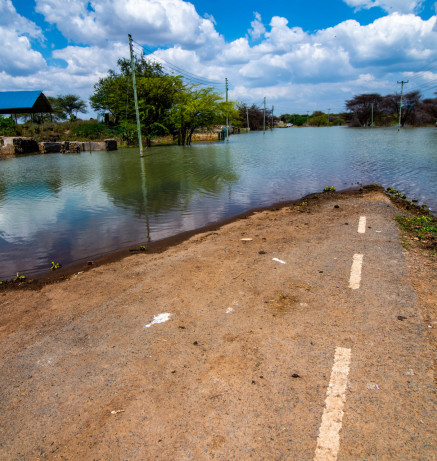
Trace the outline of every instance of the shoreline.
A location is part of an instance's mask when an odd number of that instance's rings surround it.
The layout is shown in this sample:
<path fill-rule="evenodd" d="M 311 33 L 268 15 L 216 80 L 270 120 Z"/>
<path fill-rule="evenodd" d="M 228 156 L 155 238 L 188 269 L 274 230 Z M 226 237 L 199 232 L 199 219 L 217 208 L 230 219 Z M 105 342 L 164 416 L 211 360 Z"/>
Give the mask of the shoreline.
<path fill-rule="evenodd" d="M 216 231 L 226 225 L 249 217 L 264 211 L 276 211 L 288 207 L 299 207 L 302 202 L 306 203 L 305 207 L 319 203 L 323 201 L 347 197 L 362 196 L 367 192 L 377 191 L 385 194 L 400 209 L 408 207 L 406 200 L 390 197 L 381 185 L 359 185 L 333 192 L 317 192 L 309 194 L 296 200 L 279 201 L 265 206 L 252 208 L 237 215 L 220 220 L 195 229 L 182 232 L 169 237 L 149 242 L 145 247 L 138 242 L 104 253 L 99 253 L 85 257 L 78 261 L 64 265 L 59 269 L 53 271 L 35 272 L 29 276 L 25 273 L 26 281 L 3 280 L 0 286 L 0 290 L 39 289 L 47 285 L 63 281 L 78 273 L 86 272 L 92 269 L 116 262 L 134 254 L 159 254 L 170 248 L 180 244 L 199 234 Z M 411 205 L 412 209 L 407 211 L 421 210 L 417 205 Z M 309 211 L 299 210 L 304 213 Z"/>

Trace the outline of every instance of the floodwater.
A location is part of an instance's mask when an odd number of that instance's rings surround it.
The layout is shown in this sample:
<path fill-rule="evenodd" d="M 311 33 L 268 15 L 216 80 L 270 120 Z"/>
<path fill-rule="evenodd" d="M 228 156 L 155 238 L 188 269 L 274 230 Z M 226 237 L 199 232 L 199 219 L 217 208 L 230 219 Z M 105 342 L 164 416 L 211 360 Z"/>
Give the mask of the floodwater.
<path fill-rule="evenodd" d="M 342 189 L 355 185 L 378 183 L 385 187 L 391 186 L 407 195 L 429 205 L 435 214 L 437 207 L 437 130 L 433 128 L 404 129 L 399 132 L 394 128 L 357 129 L 341 127 L 283 129 L 230 136 L 229 143 L 200 144 L 189 147 L 156 147 L 145 152 L 145 158 L 140 158 L 137 149 L 123 149 L 113 152 L 36 155 L 0 161 L 0 280 L 12 278 L 17 273 L 30 275 L 49 270 L 52 261 L 66 265 L 73 262 L 92 259 L 131 244 L 136 246 L 203 226 L 259 206 L 266 206 L 278 201 L 297 199 L 309 193 L 321 191 L 327 185 Z"/>

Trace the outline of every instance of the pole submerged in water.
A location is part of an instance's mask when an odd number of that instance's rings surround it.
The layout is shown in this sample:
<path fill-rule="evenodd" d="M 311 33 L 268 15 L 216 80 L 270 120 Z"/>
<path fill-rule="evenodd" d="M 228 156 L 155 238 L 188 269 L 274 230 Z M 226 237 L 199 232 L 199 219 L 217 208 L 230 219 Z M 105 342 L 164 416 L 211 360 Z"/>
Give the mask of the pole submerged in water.
<path fill-rule="evenodd" d="M 129 39 L 129 43 L 131 63 L 132 78 L 135 106 L 137 126 L 139 144 L 140 154 L 141 158 L 143 155 L 143 149 L 141 133 L 141 129 L 139 115 L 138 101 L 137 94 L 135 74 L 135 67 L 133 55 L 132 38 L 130 34 L 128 34 Z"/>
<path fill-rule="evenodd" d="M 226 113 L 226 140 L 228 143 L 229 139 L 229 116 L 227 111 Z M 228 102 L 228 80 L 229 79 L 225 78 L 225 84 L 226 98 L 226 102 Z"/>

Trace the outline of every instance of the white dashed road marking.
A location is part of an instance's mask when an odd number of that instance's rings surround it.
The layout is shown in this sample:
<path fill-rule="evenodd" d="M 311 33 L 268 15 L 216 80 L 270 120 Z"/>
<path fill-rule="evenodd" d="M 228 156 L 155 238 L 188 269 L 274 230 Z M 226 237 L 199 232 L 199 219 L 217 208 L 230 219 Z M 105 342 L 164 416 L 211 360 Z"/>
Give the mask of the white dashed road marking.
<path fill-rule="evenodd" d="M 363 255 L 361 254 L 355 254 L 353 257 L 353 261 L 351 269 L 350 277 L 349 282 L 349 288 L 353 289 L 357 289 L 360 288 L 361 277 L 361 273 L 363 260 Z"/>
<path fill-rule="evenodd" d="M 366 218 L 365 216 L 361 216 L 359 220 L 358 229 L 358 233 L 365 233 L 366 229 Z"/>
<path fill-rule="evenodd" d="M 340 444 L 340 431 L 342 427 L 343 410 L 346 397 L 346 392 L 351 356 L 351 349 L 338 347 L 337 346 L 325 403 L 325 406 L 322 417 L 322 421 L 317 442 L 317 446 L 315 454 L 314 461 L 333 461 L 337 460 Z"/>

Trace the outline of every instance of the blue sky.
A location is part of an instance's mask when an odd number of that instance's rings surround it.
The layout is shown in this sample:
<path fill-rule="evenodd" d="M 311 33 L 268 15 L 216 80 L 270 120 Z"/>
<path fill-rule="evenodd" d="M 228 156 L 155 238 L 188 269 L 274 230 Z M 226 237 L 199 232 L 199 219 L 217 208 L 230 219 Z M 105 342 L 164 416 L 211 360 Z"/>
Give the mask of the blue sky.
<path fill-rule="evenodd" d="M 321 110 L 343 111 L 345 101 L 355 94 L 368 92 L 391 93 L 399 90 L 398 80 L 409 80 L 405 91 L 418 89 L 428 98 L 437 90 L 437 2 L 433 0 L 294 0 L 269 2 L 256 0 L 186 1 L 174 0 L 0 0 L 0 90 L 43 89 L 47 95 L 75 93 L 87 100 L 99 78 L 104 76 L 109 68 L 115 68 L 118 57 L 128 57 L 127 34 L 131 33 L 136 42 L 135 49 L 139 52 L 142 47 L 169 70 L 175 66 L 184 70 L 185 75 L 206 81 L 223 82 L 216 85 L 217 91 L 223 91 L 225 76 L 230 80 L 230 99 L 259 104 L 266 96 L 268 106 L 275 105 L 275 113 Z"/>

